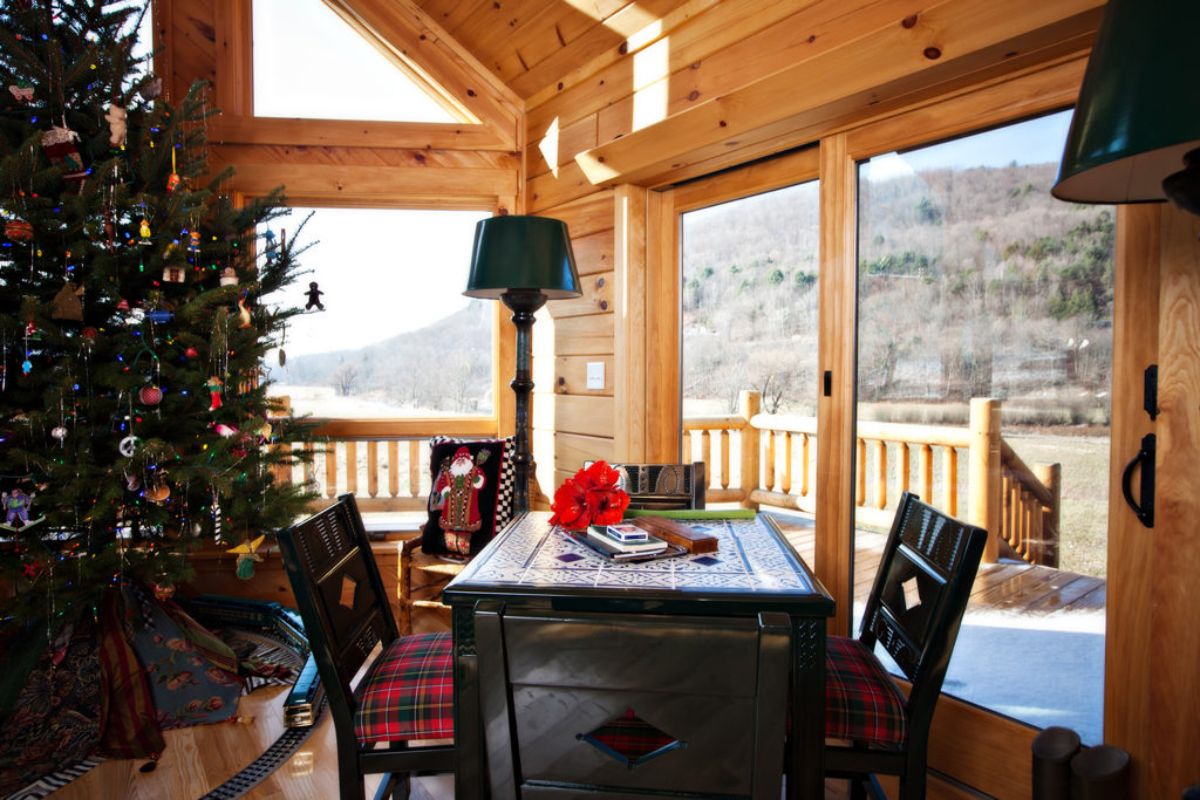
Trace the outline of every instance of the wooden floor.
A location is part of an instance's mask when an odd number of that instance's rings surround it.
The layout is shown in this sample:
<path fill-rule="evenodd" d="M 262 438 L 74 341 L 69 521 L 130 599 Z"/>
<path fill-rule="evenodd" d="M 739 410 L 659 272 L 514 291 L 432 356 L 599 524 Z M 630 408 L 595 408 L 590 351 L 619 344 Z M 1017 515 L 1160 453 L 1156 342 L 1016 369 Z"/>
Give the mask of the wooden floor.
<path fill-rule="evenodd" d="M 94 798 L 134 798 L 138 800 L 192 800 L 215 788 L 261 753 L 282 731 L 282 704 L 287 692 L 281 688 L 267 688 L 240 699 L 239 722 L 167 731 L 168 747 L 154 772 L 140 773 L 141 761 L 109 760 L 52 796 L 58 800 L 90 800 Z M 1103 609 L 1105 601 L 1105 580 L 1022 563 L 982 564 L 971 601 L 974 608 L 1036 614 Z M 259 799 L 323 800 L 337 795 L 334 737 L 330 715 L 326 713 L 303 748 L 288 762 L 247 796 Z M 869 592 L 878 564 L 885 536 L 861 530 L 857 536 L 855 596 L 862 599 Z M 784 532 L 802 557 L 811 563 L 815 544 L 812 523 L 801 517 L 779 517 Z M 412 797 L 416 800 L 448 800 L 454 796 L 452 776 L 432 776 L 415 782 Z M 846 797 L 844 782 L 828 781 L 827 799 Z M 368 798 L 375 790 L 377 779 L 367 783 Z"/>

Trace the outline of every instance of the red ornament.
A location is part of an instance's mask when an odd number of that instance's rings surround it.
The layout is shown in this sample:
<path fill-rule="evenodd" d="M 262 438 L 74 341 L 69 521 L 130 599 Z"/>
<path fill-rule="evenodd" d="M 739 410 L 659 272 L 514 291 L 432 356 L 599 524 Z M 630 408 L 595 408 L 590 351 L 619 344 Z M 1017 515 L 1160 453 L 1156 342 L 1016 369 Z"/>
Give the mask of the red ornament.
<path fill-rule="evenodd" d="M 6 222 L 5 227 L 5 234 L 10 240 L 24 242 L 30 241 L 34 235 L 33 227 L 30 222 L 20 219 L 13 219 Z"/>
<path fill-rule="evenodd" d="M 127 299 L 123 298 L 120 298 L 116 306 L 116 310 L 121 311 L 130 311 L 130 305 Z"/>
<path fill-rule="evenodd" d="M 139 399 L 142 404 L 146 406 L 155 406 L 162 402 L 163 396 L 162 388 L 152 384 L 148 384 L 139 390 Z"/>
<path fill-rule="evenodd" d="M 168 193 L 174 192 L 178 187 L 181 182 L 181 178 L 176 172 L 172 172 L 168 177 L 166 185 L 166 189 Z"/>
<path fill-rule="evenodd" d="M 83 328 L 81 333 L 84 338 L 88 340 L 93 341 L 98 338 L 99 332 L 95 327 L 90 326 Z"/>
<path fill-rule="evenodd" d="M 193 359 L 198 358 L 200 354 L 197 348 L 193 346 L 189 346 L 184 353 L 185 357 L 189 359 Z"/>

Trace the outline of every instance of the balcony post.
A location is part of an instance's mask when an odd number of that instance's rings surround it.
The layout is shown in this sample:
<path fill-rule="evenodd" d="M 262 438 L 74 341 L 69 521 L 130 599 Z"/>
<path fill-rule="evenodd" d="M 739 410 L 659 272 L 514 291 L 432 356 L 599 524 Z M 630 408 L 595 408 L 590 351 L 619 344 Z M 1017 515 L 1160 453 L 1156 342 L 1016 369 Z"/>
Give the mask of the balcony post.
<path fill-rule="evenodd" d="M 1042 556 L 1038 563 L 1055 568 L 1059 567 L 1060 554 L 1059 550 L 1062 482 L 1061 477 L 1061 464 L 1056 463 L 1036 464 L 1032 468 L 1035 475 L 1048 491 L 1052 499 L 1052 507 L 1040 509 L 1043 516 L 1042 532 L 1044 541 L 1040 545 Z"/>
<path fill-rule="evenodd" d="M 968 483 L 970 495 L 968 522 L 984 529 L 989 533 L 983 557 L 984 563 L 996 563 L 1000 552 L 1002 507 L 1001 480 L 1001 401 L 991 398 L 973 398 L 970 402 L 970 416 L 969 427 L 970 435 Z"/>
<path fill-rule="evenodd" d="M 740 472 L 740 487 L 744 493 L 743 506 L 750 508 L 757 508 L 758 504 L 752 497 L 754 491 L 759 487 L 760 433 L 752 424 L 751 419 L 761 411 L 761 392 L 743 389 L 739 394 L 739 413 L 742 418 L 742 426 L 740 438 L 741 457 Z"/>

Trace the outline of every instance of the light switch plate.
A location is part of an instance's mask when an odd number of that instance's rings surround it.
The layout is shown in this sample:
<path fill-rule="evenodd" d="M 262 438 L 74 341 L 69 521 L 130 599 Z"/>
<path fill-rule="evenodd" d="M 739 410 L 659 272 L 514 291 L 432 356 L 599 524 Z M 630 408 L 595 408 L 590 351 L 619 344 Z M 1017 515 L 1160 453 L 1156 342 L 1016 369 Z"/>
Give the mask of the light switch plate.
<path fill-rule="evenodd" d="M 604 389 L 605 379 L 605 362 L 588 362 L 586 369 L 586 388 L 589 390 L 600 390 Z"/>

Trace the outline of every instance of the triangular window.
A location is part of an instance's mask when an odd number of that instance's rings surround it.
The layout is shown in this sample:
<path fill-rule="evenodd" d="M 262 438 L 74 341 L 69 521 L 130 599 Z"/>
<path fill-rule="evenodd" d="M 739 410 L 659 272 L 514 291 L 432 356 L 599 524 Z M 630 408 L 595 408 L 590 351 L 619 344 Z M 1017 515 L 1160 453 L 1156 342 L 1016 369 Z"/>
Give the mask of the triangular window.
<path fill-rule="evenodd" d="M 439 100 L 405 72 L 393 58 L 350 25 L 321 0 L 253 0 L 253 24 L 254 114 L 261 117 L 422 122 L 461 122 L 445 102 Z"/>

